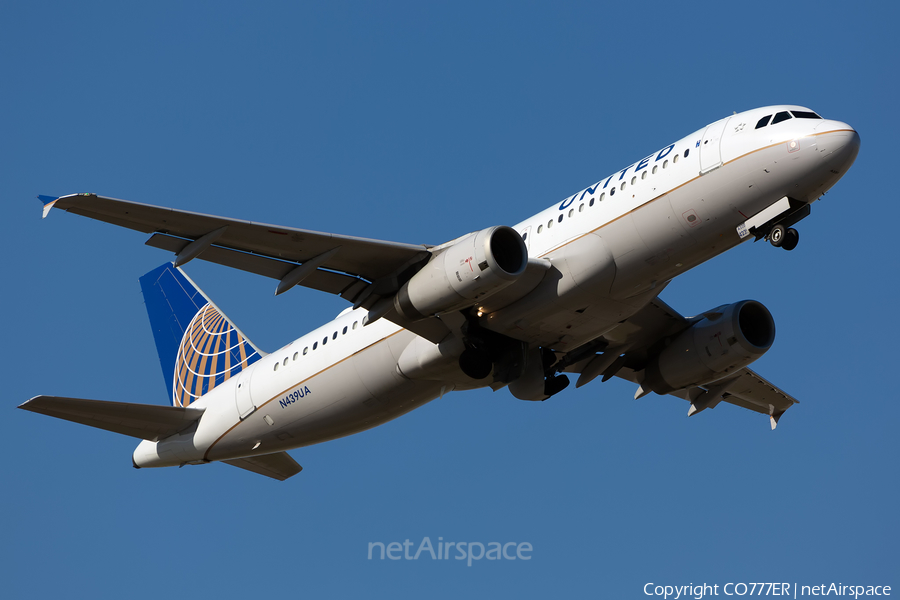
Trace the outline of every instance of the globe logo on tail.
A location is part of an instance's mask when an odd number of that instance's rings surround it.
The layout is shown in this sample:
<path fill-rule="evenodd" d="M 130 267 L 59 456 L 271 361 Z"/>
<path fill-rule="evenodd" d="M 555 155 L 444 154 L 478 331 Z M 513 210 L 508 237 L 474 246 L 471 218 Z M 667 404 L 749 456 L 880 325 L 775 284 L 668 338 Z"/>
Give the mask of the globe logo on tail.
<path fill-rule="evenodd" d="M 186 407 L 260 358 L 259 353 L 240 333 L 215 305 L 207 303 L 195 315 L 186 329 L 177 352 L 173 385 L 173 405 Z"/>

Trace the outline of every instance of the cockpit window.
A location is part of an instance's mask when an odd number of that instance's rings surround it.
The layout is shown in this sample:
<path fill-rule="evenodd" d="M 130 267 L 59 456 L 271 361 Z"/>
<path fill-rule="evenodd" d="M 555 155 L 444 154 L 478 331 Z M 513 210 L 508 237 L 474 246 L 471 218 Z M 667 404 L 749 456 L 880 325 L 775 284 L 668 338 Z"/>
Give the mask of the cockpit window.
<path fill-rule="evenodd" d="M 814 119 L 823 119 L 819 115 L 813 112 L 809 111 L 799 111 L 793 110 L 791 112 L 795 118 Z"/>
<path fill-rule="evenodd" d="M 766 126 L 768 123 L 772 115 L 768 115 L 760 119 L 756 125 L 755 129 L 758 129 Z"/>
<path fill-rule="evenodd" d="M 773 125 L 790 119 L 792 118 L 789 112 L 784 111 L 776 114 L 773 119 L 771 124 Z"/>

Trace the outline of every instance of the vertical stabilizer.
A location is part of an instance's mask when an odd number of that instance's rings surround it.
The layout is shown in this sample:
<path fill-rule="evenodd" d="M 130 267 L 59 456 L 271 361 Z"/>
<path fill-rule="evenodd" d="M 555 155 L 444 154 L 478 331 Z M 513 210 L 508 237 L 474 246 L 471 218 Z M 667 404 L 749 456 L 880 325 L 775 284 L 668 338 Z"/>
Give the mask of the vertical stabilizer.
<path fill-rule="evenodd" d="M 261 358 L 264 354 L 246 338 L 209 298 L 178 268 L 167 263 L 139 278 L 170 399 L 174 406 L 187 407 L 197 399 Z"/>

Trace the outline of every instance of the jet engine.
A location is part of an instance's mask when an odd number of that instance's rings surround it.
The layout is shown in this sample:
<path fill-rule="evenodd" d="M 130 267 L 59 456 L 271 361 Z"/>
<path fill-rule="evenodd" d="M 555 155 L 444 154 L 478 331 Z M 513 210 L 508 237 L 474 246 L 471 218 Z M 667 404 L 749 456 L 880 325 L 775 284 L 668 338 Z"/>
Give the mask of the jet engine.
<path fill-rule="evenodd" d="M 416 321 L 431 315 L 466 308 L 512 284 L 525 270 L 528 259 L 527 249 L 520 235 L 510 227 L 498 226 L 470 234 L 437 253 L 425 266 L 400 288 L 394 299 L 394 305 L 398 312 L 408 319 Z"/>
<path fill-rule="evenodd" d="M 652 358 L 645 369 L 642 388 L 662 394 L 685 388 L 703 385 L 719 380 L 755 361 L 769 349 L 774 341 L 775 327 L 771 314 L 762 303 L 751 300 L 747 300 L 720 307 L 706 312 L 701 319 L 675 337 L 668 345 Z"/>

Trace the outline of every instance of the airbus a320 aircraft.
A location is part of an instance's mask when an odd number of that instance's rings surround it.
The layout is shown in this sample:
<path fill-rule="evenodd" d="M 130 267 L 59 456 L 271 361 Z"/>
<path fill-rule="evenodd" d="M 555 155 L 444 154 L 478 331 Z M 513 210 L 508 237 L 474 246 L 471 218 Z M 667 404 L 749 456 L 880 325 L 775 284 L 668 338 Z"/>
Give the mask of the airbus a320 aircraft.
<path fill-rule="evenodd" d="M 45 216 L 53 207 L 150 234 L 146 244 L 175 253 L 175 260 L 143 276 L 140 280 L 172 406 L 150 405 L 42 396 L 27 401 L 19 407 L 142 439 L 133 454 L 134 467 L 180 466 L 220 461 L 283 481 L 302 469 L 285 451 L 338 438 L 383 424 L 450 391 L 505 386 L 519 400 L 542 401 L 562 391 L 570 383 L 567 374 L 578 374 L 576 386 L 616 376 L 636 383 L 635 399 L 650 393 L 670 394 L 689 402 L 689 416 L 726 402 L 769 416 L 772 429 L 795 399 L 747 368 L 773 344 L 775 328 L 771 313 L 759 302 L 744 300 L 686 319 L 657 297 L 671 279 L 746 240 L 765 240 L 790 251 L 800 240 L 794 225 L 809 214 L 811 205 L 842 177 L 857 157 L 861 138 L 849 124 L 823 118 L 806 107 L 784 105 L 761 108 L 726 117 L 656 151 L 516 225 L 491 227 L 436 246 L 394 243 L 223 218 L 86 194 L 41 198 Z M 352 304 L 334 320 L 267 355 L 251 343 L 191 281 L 179 267 L 197 258 L 277 279 L 276 295 L 298 285 L 338 295 Z"/>

